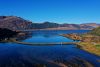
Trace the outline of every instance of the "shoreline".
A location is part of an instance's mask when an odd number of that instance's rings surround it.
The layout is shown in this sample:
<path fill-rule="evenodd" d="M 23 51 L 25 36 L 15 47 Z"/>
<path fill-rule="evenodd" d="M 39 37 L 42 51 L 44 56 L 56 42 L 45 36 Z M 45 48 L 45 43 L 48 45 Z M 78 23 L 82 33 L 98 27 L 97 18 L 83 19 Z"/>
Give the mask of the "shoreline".
<path fill-rule="evenodd" d="M 92 46 L 92 48 L 90 50 L 89 47 L 87 47 L 85 46 L 89 44 L 84 45 L 80 43 L 82 43 L 83 42 L 79 42 L 78 44 L 77 42 L 77 46 L 81 47 L 79 48 L 87 52 L 97 56 L 100 57 L 100 53 L 99 50 L 95 49 L 95 46 Z M 89 43 L 90 48 L 91 46 L 92 44 Z M 94 50 L 93 51 L 93 49 L 94 49 Z M 98 52 L 99 52 L 99 53 L 98 54 Z"/>
<path fill-rule="evenodd" d="M 96 45 L 92 44 L 92 42 L 82 42 L 81 39 L 75 39 L 74 37 L 71 36 L 68 36 L 67 34 L 60 34 L 60 36 L 62 36 L 70 39 L 78 41 L 79 40 L 80 42 L 76 42 L 78 44 L 76 45 L 79 48 L 94 55 L 93 54 L 97 56 L 100 56 L 100 46 L 98 50 L 96 46 L 98 46 L 98 44 L 100 44 L 100 43 L 95 43 Z M 94 42 L 93 43 L 94 43 Z"/>

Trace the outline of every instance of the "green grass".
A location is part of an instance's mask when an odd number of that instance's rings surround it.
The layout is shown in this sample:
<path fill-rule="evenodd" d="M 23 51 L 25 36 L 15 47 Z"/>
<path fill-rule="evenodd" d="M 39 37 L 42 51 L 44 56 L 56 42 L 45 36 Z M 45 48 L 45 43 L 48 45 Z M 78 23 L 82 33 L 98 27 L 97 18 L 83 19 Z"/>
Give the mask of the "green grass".
<path fill-rule="evenodd" d="M 100 49 L 100 44 L 96 45 L 96 48 L 99 49 Z"/>
<path fill-rule="evenodd" d="M 89 43 L 83 42 L 81 42 L 77 45 L 80 45 L 82 48 L 84 50 L 96 55 L 100 56 L 100 43 L 95 43 L 98 45 L 95 45 L 90 42 L 91 43 L 87 42 Z"/>

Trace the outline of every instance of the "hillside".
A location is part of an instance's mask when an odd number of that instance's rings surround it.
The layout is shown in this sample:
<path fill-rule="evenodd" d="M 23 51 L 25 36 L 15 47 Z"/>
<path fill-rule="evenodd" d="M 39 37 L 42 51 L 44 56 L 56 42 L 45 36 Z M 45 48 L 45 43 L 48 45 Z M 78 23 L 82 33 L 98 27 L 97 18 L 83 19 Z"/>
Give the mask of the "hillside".
<path fill-rule="evenodd" d="M 26 30 L 33 29 L 31 30 L 38 29 L 42 29 L 46 30 L 44 29 L 49 30 L 91 30 L 99 26 L 100 26 L 100 24 L 93 23 L 79 24 L 70 24 L 66 23 L 64 24 L 60 24 L 52 22 L 48 22 L 38 23 L 34 23 L 24 19 L 20 17 L 14 16 L 0 16 L 0 28 L 7 28 L 13 30 Z"/>
<path fill-rule="evenodd" d="M 98 28 L 94 28 L 92 31 L 91 30 L 88 34 L 100 36 L 100 27 L 96 27 Z"/>
<path fill-rule="evenodd" d="M 31 29 L 32 27 L 31 28 L 32 22 L 25 20 L 19 17 L 13 16 L 0 16 L 0 28 L 7 28 L 13 30 L 20 30 Z"/>
<path fill-rule="evenodd" d="M 46 22 L 42 23 L 33 23 L 32 25 L 33 29 L 41 29 L 52 28 L 56 28 L 60 26 L 60 24 L 49 22 Z"/>
<path fill-rule="evenodd" d="M 66 24 L 68 23 L 64 24 L 60 24 L 51 22 L 45 22 L 43 23 L 33 23 L 32 25 L 33 29 L 40 29 L 53 30 L 91 30 L 99 26 L 100 26 L 100 24 L 93 23 L 79 24 Z"/>

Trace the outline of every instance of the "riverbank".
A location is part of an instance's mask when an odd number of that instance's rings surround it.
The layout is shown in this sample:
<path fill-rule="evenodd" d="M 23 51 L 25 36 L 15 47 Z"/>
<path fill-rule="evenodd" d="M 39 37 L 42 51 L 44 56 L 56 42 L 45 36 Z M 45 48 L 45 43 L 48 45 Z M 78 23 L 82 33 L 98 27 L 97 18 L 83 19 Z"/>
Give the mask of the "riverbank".
<path fill-rule="evenodd" d="M 82 49 L 90 53 L 94 54 L 98 56 L 100 56 L 100 43 L 88 42 L 79 42 L 76 44 L 82 48 L 80 49 Z"/>
<path fill-rule="evenodd" d="M 83 39 L 77 34 L 75 33 L 72 34 L 60 34 L 60 36 L 66 37 L 73 40 L 79 40 L 79 41 Z"/>
<path fill-rule="evenodd" d="M 94 54 L 98 56 L 100 56 L 100 42 L 94 42 L 96 41 L 93 42 L 92 43 L 93 39 L 92 38 L 88 36 L 88 38 L 86 37 L 82 37 L 76 34 L 62 34 L 61 36 L 69 38 L 73 40 L 79 40 L 81 42 L 77 42 L 77 47 L 78 47 L 90 53 Z M 96 40 L 96 38 L 94 39 Z M 97 40 L 98 40 L 98 39 L 97 38 Z"/>

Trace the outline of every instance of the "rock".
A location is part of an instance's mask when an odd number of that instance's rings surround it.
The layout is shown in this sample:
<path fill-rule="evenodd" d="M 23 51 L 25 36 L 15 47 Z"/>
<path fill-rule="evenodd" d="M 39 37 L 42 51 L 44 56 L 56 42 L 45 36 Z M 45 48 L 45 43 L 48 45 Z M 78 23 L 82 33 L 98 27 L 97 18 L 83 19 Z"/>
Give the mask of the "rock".
<path fill-rule="evenodd" d="M 74 34 L 63 34 L 63 36 L 67 37 L 74 40 L 82 40 L 81 36 L 77 35 L 79 34 L 72 33 Z"/>

